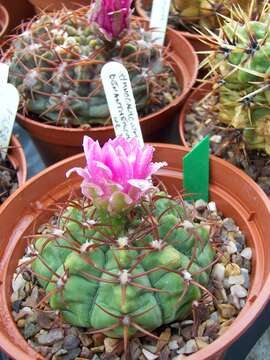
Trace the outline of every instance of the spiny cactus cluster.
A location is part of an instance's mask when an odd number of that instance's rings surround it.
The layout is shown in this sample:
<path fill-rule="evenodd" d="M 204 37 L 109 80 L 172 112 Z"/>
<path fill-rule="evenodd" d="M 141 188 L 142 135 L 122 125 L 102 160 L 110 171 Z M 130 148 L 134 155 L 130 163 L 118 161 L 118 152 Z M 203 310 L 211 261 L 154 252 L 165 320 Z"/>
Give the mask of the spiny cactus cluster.
<path fill-rule="evenodd" d="M 149 177 L 165 163 L 151 163 L 154 149 L 148 145 L 141 148 L 136 138 L 130 142 L 122 138 L 117 138 L 105 144 L 101 150 L 98 143 L 86 137 L 84 142 L 87 164 L 85 168 L 74 168 L 66 174 L 75 171 L 84 178 L 81 187 L 85 198 L 80 197 L 66 203 L 52 221 L 44 225 L 41 234 L 30 237 L 31 242 L 28 248 L 29 262 L 32 271 L 47 294 L 40 304 L 49 301 L 51 308 L 59 310 L 66 321 L 75 326 L 89 328 L 91 333 L 100 332 L 112 337 L 124 339 L 126 349 L 129 337 L 139 333 L 151 335 L 151 331 L 161 326 L 186 317 L 191 311 L 194 300 L 200 299 L 207 291 L 210 271 L 212 266 L 218 259 L 217 254 L 218 246 L 212 238 L 212 226 L 207 220 L 195 221 L 192 212 L 186 210 L 181 197 L 171 197 L 166 191 L 162 191 L 152 185 Z"/>
<path fill-rule="evenodd" d="M 203 61 L 202 66 L 206 65 L 211 67 L 208 77 L 213 85 L 213 91 L 218 97 L 215 109 L 218 114 L 218 120 L 239 129 L 243 129 L 243 134 L 248 146 L 252 149 L 261 149 L 270 155 L 270 112 L 269 108 L 270 100 L 269 94 L 270 44 L 270 34 L 269 30 L 270 20 L 270 9 L 269 4 L 265 3 L 263 10 L 255 21 L 250 20 L 249 16 L 242 10 L 235 8 L 233 11 L 235 20 L 227 19 L 225 24 L 220 30 L 219 35 L 213 35 L 213 40 L 209 43 L 211 50 L 207 59 Z M 252 2 L 251 11 L 254 4 Z"/>
<path fill-rule="evenodd" d="M 219 16 L 220 14 L 224 15 L 228 14 L 230 7 L 234 5 L 239 5 L 242 9 L 246 9 L 248 5 L 249 1 L 239 0 L 173 0 L 171 7 L 171 13 L 174 21 L 179 23 L 179 25 L 197 27 L 203 30 L 206 28 L 210 29 L 214 29 L 218 28 L 222 20 Z"/>
<path fill-rule="evenodd" d="M 183 319 L 191 310 L 193 301 L 200 299 L 207 286 L 209 277 L 209 271 L 215 257 L 215 252 L 209 240 L 209 226 L 205 224 L 196 224 L 186 219 L 184 209 L 176 199 L 170 198 L 167 194 L 155 192 L 141 201 L 126 219 L 114 217 L 103 219 L 97 216 L 95 208 L 89 203 L 81 201 L 74 202 L 65 209 L 57 219 L 57 225 L 48 225 L 42 236 L 35 240 L 30 248 L 33 257 L 32 270 L 47 293 L 46 299 L 50 299 L 50 307 L 60 310 L 65 320 L 75 326 L 91 328 L 115 338 L 127 338 L 138 332 L 147 334 L 154 329 L 179 319 Z"/>
<path fill-rule="evenodd" d="M 167 60 L 167 52 L 165 48 L 161 57 L 161 48 L 147 41 L 147 34 L 138 21 L 134 20 L 130 30 L 117 40 L 108 41 L 93 29 L 89 16 L 89 6 L 73 11 L 62 10 L 51 14 L 43 14 L 22 27 L 20 35 L 13 37 L 9 49 L 4 56 L 4 60 L 10 64 L 10 82 L 16 86 L 20 93 L 22 111 L 41 121 L 67 127 L 94 126 L 101 126 L 110 124 L 110 115 L 100 77 L 101 68 L 107 62 L 112 60 L 121 62 L 127 69 L 130 76 L 138 110 L 140 115 L 148 114 L 168 104 L 172 100 L 169 91 L 173 88 L 177 93 L 179 89 L 173 71 Z"/>

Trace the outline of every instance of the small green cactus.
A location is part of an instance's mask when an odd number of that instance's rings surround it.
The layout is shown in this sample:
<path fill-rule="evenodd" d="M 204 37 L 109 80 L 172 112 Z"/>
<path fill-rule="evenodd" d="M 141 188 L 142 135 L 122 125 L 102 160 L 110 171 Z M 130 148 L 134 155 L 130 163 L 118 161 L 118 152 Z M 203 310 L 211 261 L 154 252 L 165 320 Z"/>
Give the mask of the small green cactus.
<path fill-rule="evenodd" d="M 168 104 L 170 91 L 173 87 L 176 94 L 179 90 L 177 81 L 171 68 L 166 60 L 166 56 L 162 58 L 160 48 L 147 41 L 147 34 L 141 26 L 139 22 L 133 21 L 131 29 L 123 33 L 117 41 L 114 37 L 110 42 L 90 26 L 89 14 L 89 6 L 73 11 L 62 10 L 51 14 L 38 16 L 28 24 L 23 26 L 19 35 L 12 37 L 9 50 L 5 54 L 4 59 L 10 66 L 10 82 L 16 86 L 20 93 L 21 99 L 22 112 L 31 114 L 41 121 L 66 127 L 101 126 L 110 125 L 110 115 L 100 77 L 101 68 L 107 62 L 112 60 L 121 62 L 127 69 L 130 76 L 137 107 L 140 115 L 148 114 Z"/>
<path fill-rule="evenodd" d="M 59 216 L 45 226 L 41 235 L 32 237 L 33 241 L 28 248 L 28 253 L 32 258 L 30 262 L 32 271 L 37 277 L 41 286 L 45 289 L 46 295 L 42 302 L 49 300 L 51 308 L 59 310 L 66 321 L 75 326 L 90 328 L 92 332 L 101 332 L 116 338 L 123 338 L 126 345 L 129 337 L 139 332 L 147 334 L 160 326 L 186 317 L 192 310 L 193 301 L 200 299 L 207 291 L 211 267 L 217 260 L 215 243 L 211 236 L 210 225 L 207 221 L 195 222 L 193 212 L 185 208 L 182 198 L 173 197 L 153 186 L 149 177 L 166 163 L 151 163 L 154 149 L 147 144 L 142 148 L 136 139 L 129 141 L 122 138 L 111 140 L 101 148 L 98 143 L 85 136 L 84 142 L 87 164 L 85 168 L 74 168 L 67 172 L 67 177 L 75 170 L 83 179 L 81 186 L 84 198 L 74 199 L 61 209 Z"/>
<path fill-rule="evenodd" d="M 215 110 L 217 111 L 219 120 L 224 123 L 239 129 L 243 129 L 243 135 L 248 146 L 252 149 L 258 149 L 270 154 L 270 112 L 269 108 L 270 102 L 269 84 L 270 54 L 270 34 L 269 30 L 270 20 L 270 8 L 266 2 L 262 12 L 258 15 L 256 20 L 250 20 L 249 16 L 243 11 L 238 8 L 232 10 L 235 20 L 227 19 L 219 34 L 209 44 L 211 48 L 209 56 L 203 61 L 202 66 L 207 65 L 211 68 L 208 76 L 213 84 L 213 90 L 218 98 Z M 252 2 L 251 9 L 254 4 Z"/>
<path fill-rule="evenodd" d="M 183 318 L 190 313 L 193 301 L 199 299 L 208 283 L 210 269 L 216 254 L 209 240 L 209 226 L 196 224 L 185 218 L 183 207 L 175 200 L 166 194 L 156 193 L 149 200 L 145 200 L 138 204 L 129 221 L 116 229 L 113 218 L 105 224 L 95 214 L 93 207 L 78 203 L 71 205 L 63 212 L 58 220 L 58 229 L 48 226 L 44 235 L 39 238 L 32 249 L 33 255 L 39 257 L 32 263 L 32 269 L 45 289 L 52 308 L 61 310 L 65 320 L 75 326 L 92 328 L 104 332 L 112 337 L 122 338 L 127 330 L 128 337 L 134 335 L 137 331 L 148 332 L 160 326 Z"/>

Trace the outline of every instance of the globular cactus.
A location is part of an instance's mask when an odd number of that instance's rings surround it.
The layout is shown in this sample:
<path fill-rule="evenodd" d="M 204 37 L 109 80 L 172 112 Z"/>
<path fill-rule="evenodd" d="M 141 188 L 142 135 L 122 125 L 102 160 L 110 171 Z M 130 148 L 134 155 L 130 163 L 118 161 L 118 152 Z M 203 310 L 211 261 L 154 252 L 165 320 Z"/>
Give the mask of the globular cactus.
<path fill-rule="evenodd" d="M 209 29 L 214 29 L 218 28 L 222 20 L 218 15 L 227 15 L 231 6 L 236 5 L 242 6 L 240 8 L 246 9 L 248 5 L 249 1 L 237 0 L 172 0 L 171 12 L 174 20 L 185 26 L 194 26 L 198 27 L 203 32 L 205 27 Z"/>
<path fill-rule="evenodd" d="M 101 126 L 110 124 L 110 115 L 100 77 L 102 66 L 109 61 L 120 61 L 127 69 L 130 76 L 138 110 L 140 115 L 148 114 L 169 103 L 171 97 L 168 92 L 175 85 L 175 92 L 179 90 L 173 71 L 167 60 L 166 49 L 161 56 L 161 49 L 147 40 L 147 33 L 139 22 L 134 19 L 132 26 L 128 28 L 130 12 L 130 1 L 126 0 L 109 6 L 123 7 L 126 3 L 126 11 L 116 10 L 110 13 L 106 6 L 107 0 L 95 3 L 92 8 L 86 7 L 73 11 L 62 10 L 58 12 L 39 15 L 29 23 L 23 26 L 19 35 L 12 38 L 9 49 L 4 56 L 4 61 L 10 64 L 10 82 L 16 86 L 21 96 L 22 111 L 41 121 L 66 127 Z M 104 15 L 95 14 L 101 10 L 94 5 L 101 6 L 102 11 L 108 10 L 109 21 L 104 21 Z M 100 26 L 99 21 L 105 23 Z M 171 80 L 168 85 L 168 76 Z M 124 19 L 120 16 L 123 12 Z"/>
<path fill-rule="evenodd" d="M 254 149 L 261 149 L 270 155 L 270 112 L 269 107 L 270 103 L 269 86 L 270 52 L 270 34 L 269 30 L 270 20 L 270 10 L 269 6 L 266 2 L 263 10 L 258 16 L 256 20 L 250 20 L 249 16 L 243 11 L 236 8 L 232 10 L 236 20 L 227 19 L 219 34 L 209 44 L 211 48 L 209 56 L 202 64 L 211 67 L 208 77 L 213 84 L 213 91 L 218 97 L 216 105 L 214 110 L 218 112 L 218 120 L 239 129 L 243 129 L 243 134 L 248 146 Z M 254 4 L 255 3 L 251 3 L 251 11 Z"/>
<path fill-rule="evenodd" d="M 59 216 L 33 241 L 28 250 L 32 258 L 31 268 L 46 292 L 45 300 L 49 299 L 52 309 L 59 309 L 65 320 L 75 326 L 91 328 L 90 332 L 101 332 L 116 338 L 123 338 L 126 346 L 129 337 L 139 333 L 151 335 L 151 331 L 163 325 L 185 317 L 191 312 L 193 301 L 200 299 L 207 290 L 210 270 L 217 258 L 214 243 L 211 238 L 210 225 L 206 222 L 196 223 L 186 211 L 181 200 L 170 196 L 164 191 L 153 188 L 148 176 L 165 164 L 151 163 L 153 149 L 148 145 L 141 149 L 137 141 L 129 142 L 120 138 L 109 142 L 101 149 L 98 144 L 87 138 L 84 143 L 87 165 L 85 169 L 78 168 L 73 169 L 83 177 L 82 189 L 87 198 L 70 202 L 67 207 L 61 210 Z M 94 173 L 98 167 L 99 175 Z"/>

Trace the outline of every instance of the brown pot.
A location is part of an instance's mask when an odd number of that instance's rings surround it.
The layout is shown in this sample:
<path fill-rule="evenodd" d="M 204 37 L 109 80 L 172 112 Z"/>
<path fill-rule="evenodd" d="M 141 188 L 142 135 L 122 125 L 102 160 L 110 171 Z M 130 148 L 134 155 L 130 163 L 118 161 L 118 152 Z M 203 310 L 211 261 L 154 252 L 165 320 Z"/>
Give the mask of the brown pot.
<path fill-rule="evenodd" d="M 17 170 L 18 185 L 21 186 L 26 182 L 27 174 L 27 165 L 23 148 L 18 139 L 13 135 L 11 139 L 10 145 L 8 153 L 8 158 L 14 169 Z"/>
<path fill-rule="evenodd" d="M 202 42 L 203 36 L 195 33 L 191 33 L 186 31 L 181 31 L 181 33 L 191 44 L 196 52 L 204 51 L 208 51 L 209 50 L 209 46 Z M 153 0 L 135 0 L 135 8 L 138 15 L 143 18 L 147 19 L 149 18 L 147 13 L 146 13 L 145 9 L 152 5 Z M 199 58 L 202 59 L 205 57 L 203 55 L 199 55 Z"/>
<path fill-rule="evenodd" d="M 0 4 L 0 37 L 3 37 L 7 32 L 8 27 L 10 22 L 9 15 L 8 11 L 7 10 L 4 6 Z"/>
<path fill-rule="evenodd" d="M 179 118 L 179 131 L 181 144 L 185 145 L 183 146 L 188 146 L 187 142 L 185 138 L 185 127 L 186 115 L 191 112 L 192 106 L 195 103 L 199 101 L 211 91 L 212 87 L 212 85 L 208 83 L 204 83 L 206 84 L 202 84 L 197 88 L 193 91 L 186 101 L 182 109 L 181 110 Z"/>
<path fill-rule="evenodd" d="M 37 12 L 38 12 L 42 10 L 51 11 L 59 10 L 64 6 L 67 8 L 71 9 L 75 9 L 81 6 L 85 6 L 90 4 L 90 0 L 40 0 L 30 0 L 30 2 L 34 5 Z"/>
<path fill-rule="evenodd" d="M 69 196 L 70 192 L 79 188 L 80 180 L 78 175 L 66 180 L 65 172 L 75 166 L 83 166 L 85 162 L 84 155 L 80 154 L 56 164 L 45 170 L 30 180 L 18 191 L 10 197 L 0 209 L 0 236 L 1 240 L 0 257 L 0 343 L 1 347 L 8 355 L 17 360 L 31 360 L 36 359 L 43 360 L 42 356 L 37 354 L 28 344 L 18 330 L 11 314 L 11 282 L 19 259 L 23 256 L 27 241 L 26 237 L 31 233 L 33 229 L 48 220 L 50 214 L 42 209 L 52 208 L 55 202 L 62 202 Z M 211 157 L 211 177 L 210 194 L 211 198 L 226 217 L 232 217 L 239 226 L 246 236 L 248 244 L 253 250 L 251 285 L 246 305 L 231 326 L 229 330 L 207 347 L 190 356 L 189 360 L 211 360 L 220 358 L 227 348 L 240 337 L 247 328 L 251 326 L 269 300 L 270 278 L 270 248 L 268 242 L 270 230 L 270 204 L 268 199 L 261 189 L 247 176 L 241 171 L 221 159 Z M 181 160 L 188 153 L 188 149 L 176 145 L 160 144 L 154 144 L 156 150 L 154 154 L 156 161 L 169 161 L 169 168 L 159 171 L 158 176 L 172 194 L 182 186 Z"/>
<path fill-rule="evenodd" d="M 82 140 L 84 135 L 88 135 L 95 139 L 98 139 L 102 143 L 109 139 L 115 137 L 114 133 L 113 126 L 102 126 L 90 129 L 75 129 L 59 127 L 45 124 L 18 113 L 17 120 L 22 126 L 28 130 L 40 152 L 43 159 L 46 164 L 51 164 L 82 151 Z M 144 137 L 154 133 L 167 125 L 172 120 L 174 115 L 191 89 L 196 79 L 198 67 L 198 59 L 191 46 L 187 40 L 180 34 L 168 28 L 166 42 L 171 44 L 172 51 L 170 55 L 170 59 L 174 67 L 177 79 L 181 85 L 182 93 L 178 96 L 168 105 L 156 112 L 140 119 L 141 126 Z M 144 24 L 149 23 L 144 20 Z"/>
<path fill-rule="evenodd" d="M 10 0 L 1 0 L 1 4 L 5 7 L 9 15 L 10 20 L 8 28 L 7 33 L 8 34 L 13 31 L 16 27 L 27 20 L 31 18 L 35 15 L 34 7 L 27 1 L 29 0 L 16 0 L 18 1 Z"/>

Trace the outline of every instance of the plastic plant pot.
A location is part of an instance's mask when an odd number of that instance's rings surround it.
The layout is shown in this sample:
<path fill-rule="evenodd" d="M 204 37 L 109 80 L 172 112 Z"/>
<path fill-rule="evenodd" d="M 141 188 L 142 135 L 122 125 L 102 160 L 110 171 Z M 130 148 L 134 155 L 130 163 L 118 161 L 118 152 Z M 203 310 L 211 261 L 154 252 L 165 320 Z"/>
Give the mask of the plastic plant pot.
<path fill-rule="evenodd" d="M 88 129 L 65 128 L 43 123 L 34 118 L 18 113 L 17 120 L 30 134 L 35 144 L 39 150 L 44 161 L 48 165 L 54 163 L 67 157 L 81 152 L 83 147 L 81 147 L 83 136 L 87 135 L 103 143 L 110 138 L 114 138 L 114 130 L 112 125 L 95 127 Z M 158 111 L 141 118 L 140 123 L 144 137 L 145 138 L 163 128 L 169 123 L 190 91 L 196 80 L 198 68 L 198 59 L 192 47 L 186 39 L 180 34 L 168 28 L 166 42 L 170 44 L 171 51 L 169 57 L 175 71 L 176 76 L 181 88 L 181 93 L 169 104 Z M 144 20 L 141 21 L 147 26 L 148 22 Z"/>
<path fill-rule="evenodd" d="M 33 226 L 38 226 L 48 220 L 50 216 L 46 210 L 55 203 L 67 199 L 71 190 L 76 191 L 79 187 L 81 180 L 75 176 L 67 180 L 64 172 L 75 166 L 83 166 L 85 161 L 84 155 L 82 154 L 64 160 L 43 171 L 29 181 L 7 200 L 0 210 L 0 236 L 2 243 L 0 254 L 0 346 L 8 355 L 17 360 L 43 359 L 43 357 L 34 351 L 24 339 L 16 326 L 11 313 L 11 282 L 19 260 L 23 255 L 28 242 L 24 237 L 32 232 Z M 244 233 L 253 253 L 251 283 L 247 303 L 229 329 L 207 347 L 190 356 L 189 360 L 207 360 L 220 359 L 228 347 L 240 337 L 247 328 L 251 326 L 269 300 L 270 276 L 270 249 L 268 245 L 268 239 L 270 231 L 270 204 L 268 199 L 261 189 L 247 176 L 241 171 L 221 159 L 211 157 L 211 169 L 210 196 L 211 200 L 216 202 L 218 209 L 223 212 L 224 216 L 233 218 Z M 174 145 L 162 144 L 154 144 L 156 149 L 153 161 L 162 161 L 166 160 L 169 164 L 167 168 L 158 172 L 158 177 L 165 185 L 170 193 L 174 193 L 176 189 L 181 189 L 182 183 L 181 160 L 188 153 L 189 149 Z"/>

